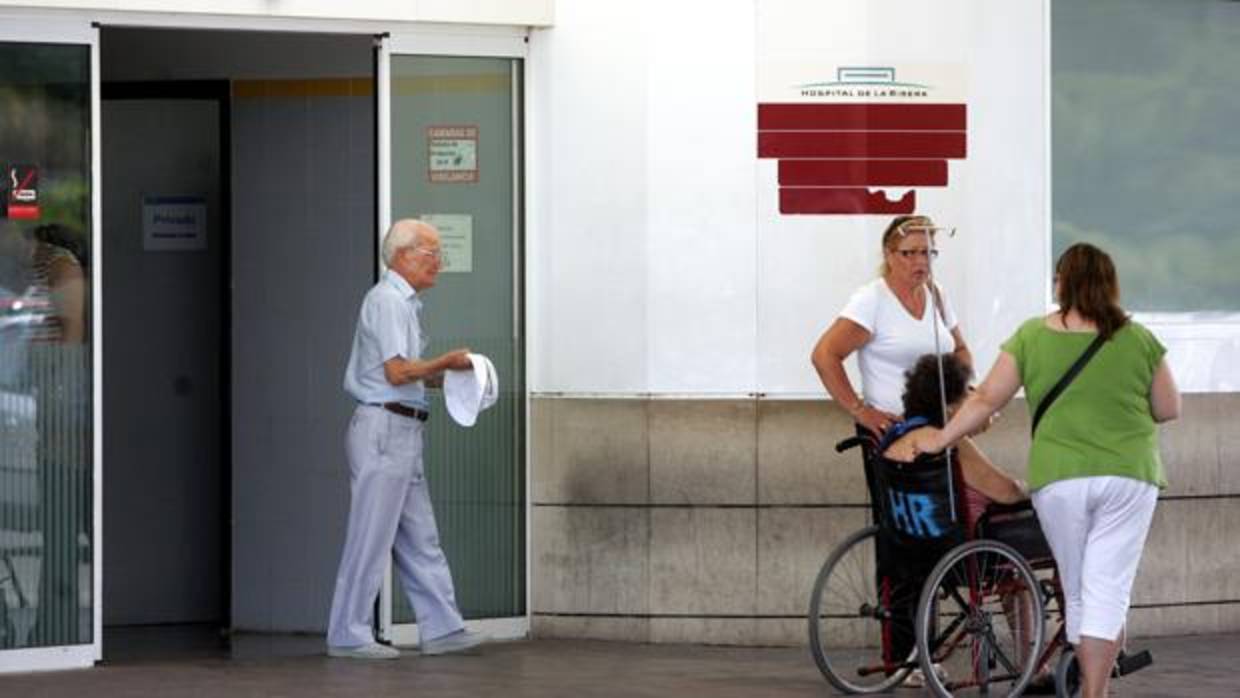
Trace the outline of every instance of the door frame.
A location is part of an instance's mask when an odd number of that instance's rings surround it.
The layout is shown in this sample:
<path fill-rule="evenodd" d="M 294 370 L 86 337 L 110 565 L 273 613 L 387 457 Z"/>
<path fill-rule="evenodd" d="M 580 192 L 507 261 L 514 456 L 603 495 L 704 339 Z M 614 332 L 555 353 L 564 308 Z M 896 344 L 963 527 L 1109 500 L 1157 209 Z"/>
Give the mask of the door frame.
<path fill-rule="evenodd" d="M 488 27 L 456 32 L 410 30 L 377 35 L 375 84 L 377 124 L 378 206 L 375 244 L 377 250 L 391 221 L 391 56 L 396 55 L 459 57 L 485 57 L 521 59 L 512 69 L 513 150 L 513 310 L 514 333 L 524 338 L 523 355 L 528 357 L 528 338 L 524 333 L 524 302 L 526 287 L 523 262 L 525 258 L 524 230 L 526 165 L 525 160 L 528 114 L 524 112 L 526 86 L 529 73 L 528 33 L 524 28 Z M 524 416 L 523 455 L 525 537 L 524 541 L 525 613 L 519 616 L 466 620 L 466 626 L 495 639 L 520 639 L 529 635 L 531 624 L 531 546 L 529 390 L 520 397 Z M 419 640 L 417 624 L 394 624 L 391 599 L 395 590 L 390 560 L 381 587 L 376 616 L 378 637 L 398 645 L 415 645 Z M 382 271 L 381 256 L 376 255 L 376 280 Z"/>
<path fill-rule="evenodd" d="M 92 435 L 92 625 L 92 643 L 47 647 L 0 650 L 0 673 L 90 667 L 102 657 L 102 465 L 102 278 L 104 261 L 99 253 L 101 241 L 100 84 L 99 31 L 84 16 L 77 19 L 53 19 L 0 13 L 0 43 L 66 44 L 89 47 L 90 119 L 90 234 L 93 268 L 90 280 L 91 307 Z"/>
<path fill-rule="evenodd" d="M 221 258 L 221 296 L 217 299 L 220 304 L 220 343 L 217 349 L 220 360 L 220 418 L 221 460 L 219 526 L 221 562 L 219 575 L 222 629 L 231 629 L 232 587 L 232 494 L 233 472 L 232 447 L 233 440 L 232 369 L 232 243 L 231 82 L 228 78 L 207 80 L 132 81 L 115 81 L 101 82 L 100 101 L 141 100 L 191 100 L 214 101 L 218 106 L 220 186 L 219 214 L 220 228 L 218 237 L 210 243 L 219 247 Z"/>

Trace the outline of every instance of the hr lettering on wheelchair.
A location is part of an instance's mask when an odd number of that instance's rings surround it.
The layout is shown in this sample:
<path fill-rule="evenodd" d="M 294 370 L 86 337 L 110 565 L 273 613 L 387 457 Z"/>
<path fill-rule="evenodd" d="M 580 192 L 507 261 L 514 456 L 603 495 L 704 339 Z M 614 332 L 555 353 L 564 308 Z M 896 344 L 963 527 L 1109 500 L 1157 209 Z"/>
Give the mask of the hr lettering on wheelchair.
<path fill-rule="evenodd" d="M 889 490 L 889 514 L 896 528 L 905 534 L 921 538 L 938 538 L 944 534 L 935 519 L 937 505 L 933 498 L 927 494 Z"/>

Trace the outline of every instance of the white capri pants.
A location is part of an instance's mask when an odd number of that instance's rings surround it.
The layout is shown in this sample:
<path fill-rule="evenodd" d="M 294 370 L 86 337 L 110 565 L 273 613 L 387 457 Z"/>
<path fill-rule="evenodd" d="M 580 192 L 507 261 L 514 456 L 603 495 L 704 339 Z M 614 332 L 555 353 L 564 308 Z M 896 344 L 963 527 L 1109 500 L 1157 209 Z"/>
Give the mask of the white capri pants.
<path fill-rule="evenodd" d="M 1133 478 L 1113 476 L 1096 476 L 1056 481 L 1036 491 L 1031 498 L 1057 564 L 1065 598 L 1066 630 L 1068 641 L 1077 645 L 1082 635 L 1112 641 L 1118 638 L 1125 624 L 1133 584 L 1158 497 L 1158 487 Z"/>

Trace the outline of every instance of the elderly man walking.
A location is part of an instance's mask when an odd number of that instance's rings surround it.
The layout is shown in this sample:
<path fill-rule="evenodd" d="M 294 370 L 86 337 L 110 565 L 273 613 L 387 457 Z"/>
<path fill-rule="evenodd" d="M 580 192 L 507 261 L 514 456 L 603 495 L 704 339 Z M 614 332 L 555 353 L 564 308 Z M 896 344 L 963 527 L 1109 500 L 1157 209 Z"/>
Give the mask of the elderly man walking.
<path fill-rule="evenodd" d="M 444 370 L 471 368 L 468 350 L 462 347 L 428 360 L 421 357 L 427 341 L 419 321 L 423 293 L 434 285 L 442 264 L 439 236 L 434 226 L 408 218 L 392 224 L 381 245 L 386 271 L 362 302 L 343 387 L 358 402 L 348 429 L 346 447 L 350 471 L 351 496 L 347 535 L 337 576 L 327 639 L 329 656 L 365 659 L 394 659 L 401 654 L 396 649 L 376 642 L 372 631 L 373 611 L 388 557 L 392 554 L 400 582 L 417 617 L 423 654 L 440 654 L 472 648 L 484 640 L 478 633 L 466 630 L 456 602 L 450 570 L 440 544 L 424 471 L 423 433 L 429 414 L 425 387 L 440 384 Z"/>

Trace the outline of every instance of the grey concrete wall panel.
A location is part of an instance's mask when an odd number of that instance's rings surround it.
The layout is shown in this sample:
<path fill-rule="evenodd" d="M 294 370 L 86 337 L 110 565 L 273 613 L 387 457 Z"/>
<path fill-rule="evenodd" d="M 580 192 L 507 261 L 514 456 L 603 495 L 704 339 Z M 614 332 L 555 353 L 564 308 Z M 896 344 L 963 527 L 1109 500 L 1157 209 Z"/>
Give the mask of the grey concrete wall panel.
<path fill-rule="evenodd" d="M 649 502 L 649 446 L 647 404 L 644 400 L 567 400 L 536 401 L 531 417 L 533 460 L 533 502 L 538 503 L 609 504 L 636 504 Z"/>
<path fill-rule="evenodd" d="M 757 614 L 761 616 L 801 616 L 805 614 L 812 586 L 820 568 L 832 550 L 847 537 L 867 524 L 867 510 L 862 508 L 769 508 L 758 510 L 758 595 Z"/>
<path fill-rule="evenodd" d="M 647 588 L 649 580 L 650 511 L 634 507 L 577 507 L 539 506 L 534 509 L 532 518 L 533 568 L 533 608 L 539 612 L 554 614 L 594 614 L 644 616 L 648 611 Z"/>
<path fill-rule="evenodd" d="M 651 510 L 650 577 L 650 612 L 656 616 L 665 615 L 711 616 L 718 615 L 752 617 L 755 612 L 757 583 L 756 512 L 753 508 L 662 507 Z"/>
<path fill-rule="evenodd" d="M 531 430 L 534 456 L 533 631 L 536 636 L 721 644 L 798 645 L 806 643 L 804 614 L 814 577 L 833 546 L 865 521 L 865 489 L 859 453 L 834 454 L 833 444 L 853 431 L 849 417 L 833 403 L 814 401 L 593 400 L 534 397 Z M 1240 534 L 1240 496 L 1236 495 L 1238 439 L 1230 423 L 1240 400 L 1230 395 L 1186 396 L 1185 418 L 1163 429 L 1163 455 L 1172 484 L 1160 501 L 1135 588 L 1130 623 L 1134 636 L 1240 630 L 1240 556 L 1226 541 Z M 1015 401 L 977 441 L 1000 467 L 1018 476 L 1025 473 L 1028 442 L 1028 413 L 1023 401 Z M 716 489 L 696 481 L 715 476 L 744 479 L 743 457 L 722 449 L 745 453 L 752 434 L 751 500 L 725 482 Z M 608 531 L 634 527 L 598 521 L 649 521 L 646 545 Z M 615 472 L 640 474 L 649 470 L 649 490 L 615 479 Z M 607 427 L 617 421 L 630 433 L 621 449 Z M 649 600 L 619 612 L 615 600 L 640 594 Z M 584 593 L 602 584 L 608 594 Z M 647 437 L 649 446 L 644 460 L 641 445 Z"/>
<path fill-rule="evenodd" d="M 533 636 L 541 638 L 564 638 L 632 642 L 648 642 L 650 638 L 650 619 L 646 617 L 569 616 L 544 615 L 534 615 L 531 622 L 531 632 Z"/>
<path fill-rule="evenodd" d="M 651 500 L 659 504 L 751 504 L 755 501 L 756 425 L 756 403 L 729 400 L 681 401 L 656 400 L 649 403 L 649 425 Z"/>
<path fill-rule="evenodd" d="M 1240 395 L 1227 394 L 1204 397 L 1190 397 L 1184 401 L 1184 413 L 1181 419 L 1162 427 L 1160 436 L 1164 466 L 1168 474 L 1169 486 L 1164 495 L 1187 495 L 1240 494 L 1240 468 L 1234 467 L 1240 450 L 1240 429 L 1226 426 L 1240 414 Z"/>
<path fill-rule="evenodd" d="M 867 501 L 864 473 L 860 467 L 861 459 L 860 452 L 855 450 L 837 453 L 834 448 L 836 442 L 853 434 L 853 423 L 847 414 L 831 402 L 799 402 L 763 401 L 758 403 L 757 462 L 759 503 L 775 505 L 781 504 L 794 505 L 859 504 Z"/>

